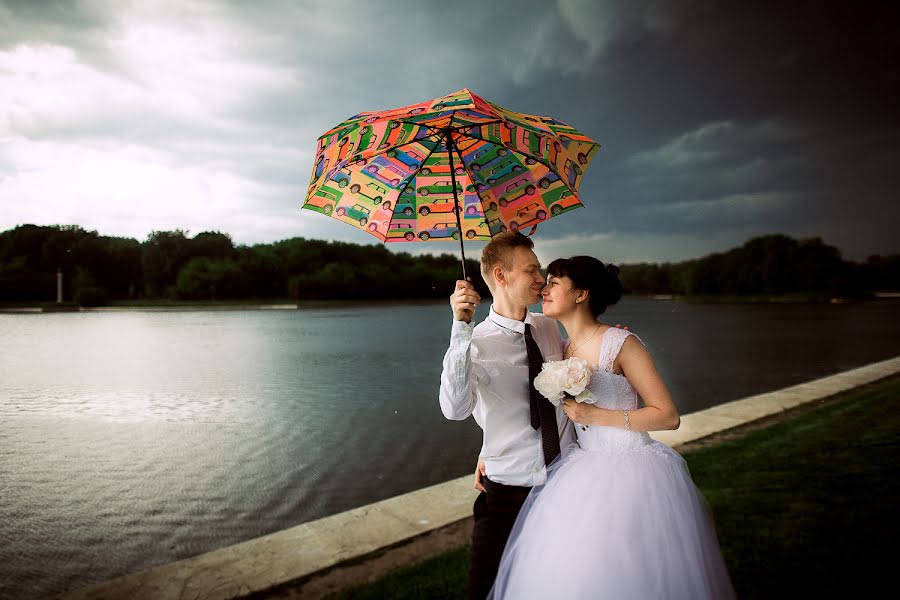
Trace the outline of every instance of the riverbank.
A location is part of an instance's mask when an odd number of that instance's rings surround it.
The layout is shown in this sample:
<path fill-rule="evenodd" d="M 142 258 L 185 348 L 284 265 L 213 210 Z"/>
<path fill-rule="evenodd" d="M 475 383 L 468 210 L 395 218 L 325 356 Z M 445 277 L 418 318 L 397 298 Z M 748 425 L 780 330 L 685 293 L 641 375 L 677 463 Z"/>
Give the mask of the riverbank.
<path fill-rule="evenodd" d="M 471 522 L 471 505 L 476 495 L 467 476 L 311 522 L 267 536 L 78 590 L 66 596 L 72 598 L 146 597 L 179 598 L 189 595 L 208 598 L 261 597 L 319 597 L 378 577 L 391 570 L 466 544 Z M 776 391 L 736 401 L 684 416 L 681 430 L 653 436 L 679 448 L 741 427 L 758 425 L 761 419 L 777 420 L 790 415 L 799 407 L 817 406 L 833 396 L 900 373 L 900 357 Z M 765 508 L 753 526 L 765 531 L 765 522 L 804 523 L 799 513 L 810 500 L 802 489 L 804 501 L 794 507 L 792 500 L 799 476 L 802 486 L 809 485 L 813 500 L 824 492 L 822 485 L 807 483 L 806 474 L 775 469 L 790 484 L 787 494 L 774 489 L 769 498 L 768 483 L 758 476 L 770 470 L 767 464 L 791 466 L 796 459 L 792 450 L 793 439 L 805 436 L 809 426 L 801 424 L 778 437 L 780 444 L 768 444 L 764 428 L 761 441 L 747 444 L 749 458 L 738 453 L 721 459 L 718 475 L 724 483 L 719 493 L 710 494 L 707 482 L 695 472 L 695 479 L 717 506 L 738 501 L 751 504 L 760 500 Z M 868 404 L 845 411 L 827 435 L 817 437 L 825 442 L 824 448 L 806 447 L 816 468 L 831 447 L 840 448 L 867 439 L 866 431 L 887 427 L 896 429 L 896 400 L 890 401 L 888 415 L 877 412 L 875 424 L 865 419 L 856 425 L 853 416 L 868 409 Z M 465 573 L 455 575 L 443 566 L 425 580 L 446 579 L 454 593 L 463 594 Z M 435 597 L 408 583 L 393 587 L 399 597 Z M 883 445 L 884 457 L 893 463 L 897 450 L 878 436 L 877 443 Z M 449 558 L 451 564 L 466 564 L 465 549 L 457 550 Z M 735 550 L 739 558 L 743 552 L 756 556 L 754 547 L 746 545 Z M 882 499 L 893 507 L 895 493 L 889 489 Z M 848 421 L 852 427 L 840 432 L 841 419 Z M 754 456 L 775 455 L 768 463 Z M 828 481 L 838 481 L 843 475 L 831 475 Z M 900 396 L 895 388 L 887 398 Z M 744 516 L 739 513 L 735 518 L 739 525 Z M 854 505 L 842 501 L 838 508 Z M 872 492 L 871 486 L 856 488 Z M 709 449 L 729 444 L 728 440 Z M 790 509 L 787 518 L 780 512 Z M 756 480 L 741 479 L 756 475 Z M 864 446 L 866 454 L 874 449 Z"/>
<path fill-rule="evenodd" d="M 157 312 L 208 311 L 284 310 L 302 310 L 383 306 L 411 306 L 433 304 L 447 304 L 445 299 L 423 298 L 419 299 L 377 299 L 367 300 L 361 299 L 307 300 L 273 299 L 266 301 L 148 301 L 126 301 L 114 302 L 102 307 L 81 307 L 74 303 L 0 304 L 0 314 L 28 314 L 74 312 L 117 312 L 134 311 Z"/>
<path fill-rule="evenodd" d="M 759 423 L 755 422 L 678 448 L 689 465 L 693 478 L 712 508 L 722 549 L 738 598 L 811 597 L 863 597 L 877 594 L 886 584 L 889 556 L 879 549 L 890 547 L 900 485 L 896 477 L 896 465 L 900 456 L 900 376 L 896 376 L 793 410 Z M 369 584 L 352 588 L 328 597 L 341 600 L 436 598 L 464 598 L 470 549 L 464 545 L 413 566 L 402 568 Z M 264 598 L 298 598 L 287 588 Z"/>
<path fill-rule="evenodd" d="M 125 300 L 113 301 L 103 307 L 81 307 L 73 302 L 13 303 L 0 303 L 0 314 L 79 312 L 111 312 L 131 310 L 138 311 L 182 311 L 304 309 L 329 308 L 346 308 L 400 305 L 446 304 L 445 298 L 353 299 L 295 300 L 288 298 L 269 298 L 263 299 L 223 300 L 214 301 L 202 300 Z M 866 299 L 846 299 L 817 294 L 749 295 L 720 294 L 710 295 L 637 294 L 633 297 L 648 298 L 653 300 L 681 302 L 691 304 L 734 304 L 843 304 L 848 302 L 883 301 L 900 301 L 900 292 L 879 292 Z M 485 296 L 482 301 L 490 302 L 490 297 Z"/>

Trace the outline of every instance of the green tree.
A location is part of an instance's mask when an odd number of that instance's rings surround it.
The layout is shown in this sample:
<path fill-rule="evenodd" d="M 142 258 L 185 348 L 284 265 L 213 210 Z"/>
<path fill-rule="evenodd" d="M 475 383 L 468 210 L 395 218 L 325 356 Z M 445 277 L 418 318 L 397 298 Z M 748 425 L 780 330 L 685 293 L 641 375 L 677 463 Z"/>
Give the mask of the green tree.
<path fill-rule="evenodd" d="M 237 298 L 243 295 L 243 274 L 238 264 L 231 259 L 217 260 L 201 257 L 192 259 L 182 268 L 177 277 L 176 290 L 179 297 L 187 299 L 210 300 Z"/>
<path fill-rule="evenodd" d="M 159 297 L 173 293 L 177 275 L 188 259 L 187 238 L 182 230 L 174 231 L 152 231 L 142 246 L 141 262 L 147 294 L 152 297 Z"/>

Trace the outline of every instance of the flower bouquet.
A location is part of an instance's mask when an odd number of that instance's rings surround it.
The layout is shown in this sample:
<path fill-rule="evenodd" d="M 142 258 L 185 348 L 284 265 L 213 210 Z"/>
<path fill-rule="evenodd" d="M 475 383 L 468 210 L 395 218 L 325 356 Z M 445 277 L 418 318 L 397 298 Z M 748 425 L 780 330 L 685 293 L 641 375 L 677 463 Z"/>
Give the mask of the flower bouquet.
<path fill-rule="evenodd" d="M 556 406 L 559 406 L 564 396 L 572 397 L 579 402 L 594 403 L 588 399 L 591 392 L 587 389 L 592 373 L 586 360 L 575 357 L 564 360 L 543 363 L 542 369 L 535 379 L 534 383 L 535 389 Z"/>

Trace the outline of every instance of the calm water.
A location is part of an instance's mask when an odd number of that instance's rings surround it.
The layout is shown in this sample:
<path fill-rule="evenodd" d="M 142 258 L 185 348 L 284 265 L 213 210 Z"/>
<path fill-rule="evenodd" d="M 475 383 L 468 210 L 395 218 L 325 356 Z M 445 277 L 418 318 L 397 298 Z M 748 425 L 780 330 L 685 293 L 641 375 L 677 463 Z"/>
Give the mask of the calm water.
<path fill-rule="evenodd" d="M 442 418 L 437 400 L 441 359 L 449 337 L 450 309 L 442 304 L 292 311 L 80 313 L 0 316 L 0 598 L 39 597 L 201 553 L 472 472 L 480 444 L 480 431 L 474 421 L 450 422 Z M 608 314 L 608 321 L 626 323 L 646 341 L 683 413 L 774 389 L 900 354 L 900 303 L 889 301 L 825 306 L 697 306 L 628 297 Z"/>

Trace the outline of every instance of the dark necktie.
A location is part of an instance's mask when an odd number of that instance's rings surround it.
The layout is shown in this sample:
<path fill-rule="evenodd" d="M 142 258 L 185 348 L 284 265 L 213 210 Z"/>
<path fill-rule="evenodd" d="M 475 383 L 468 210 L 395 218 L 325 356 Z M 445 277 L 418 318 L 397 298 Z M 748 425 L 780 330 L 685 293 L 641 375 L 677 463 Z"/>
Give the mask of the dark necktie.
<path fill-rule="evenodd" d="M 531 416 L 531 424 L 534 429 L 541 428 L 543 451 L 546 465 L 550 464 L 560 453 L 560 443 L 557 424 L 555 407 L 534 388 L 534 381 L 541 370 L 543 362 L 543 356 L 537 344 L 532 335 L 530 324 L 525 324 L 524 334 L 528 359 L 529 373 L 529 393 Z"/>

